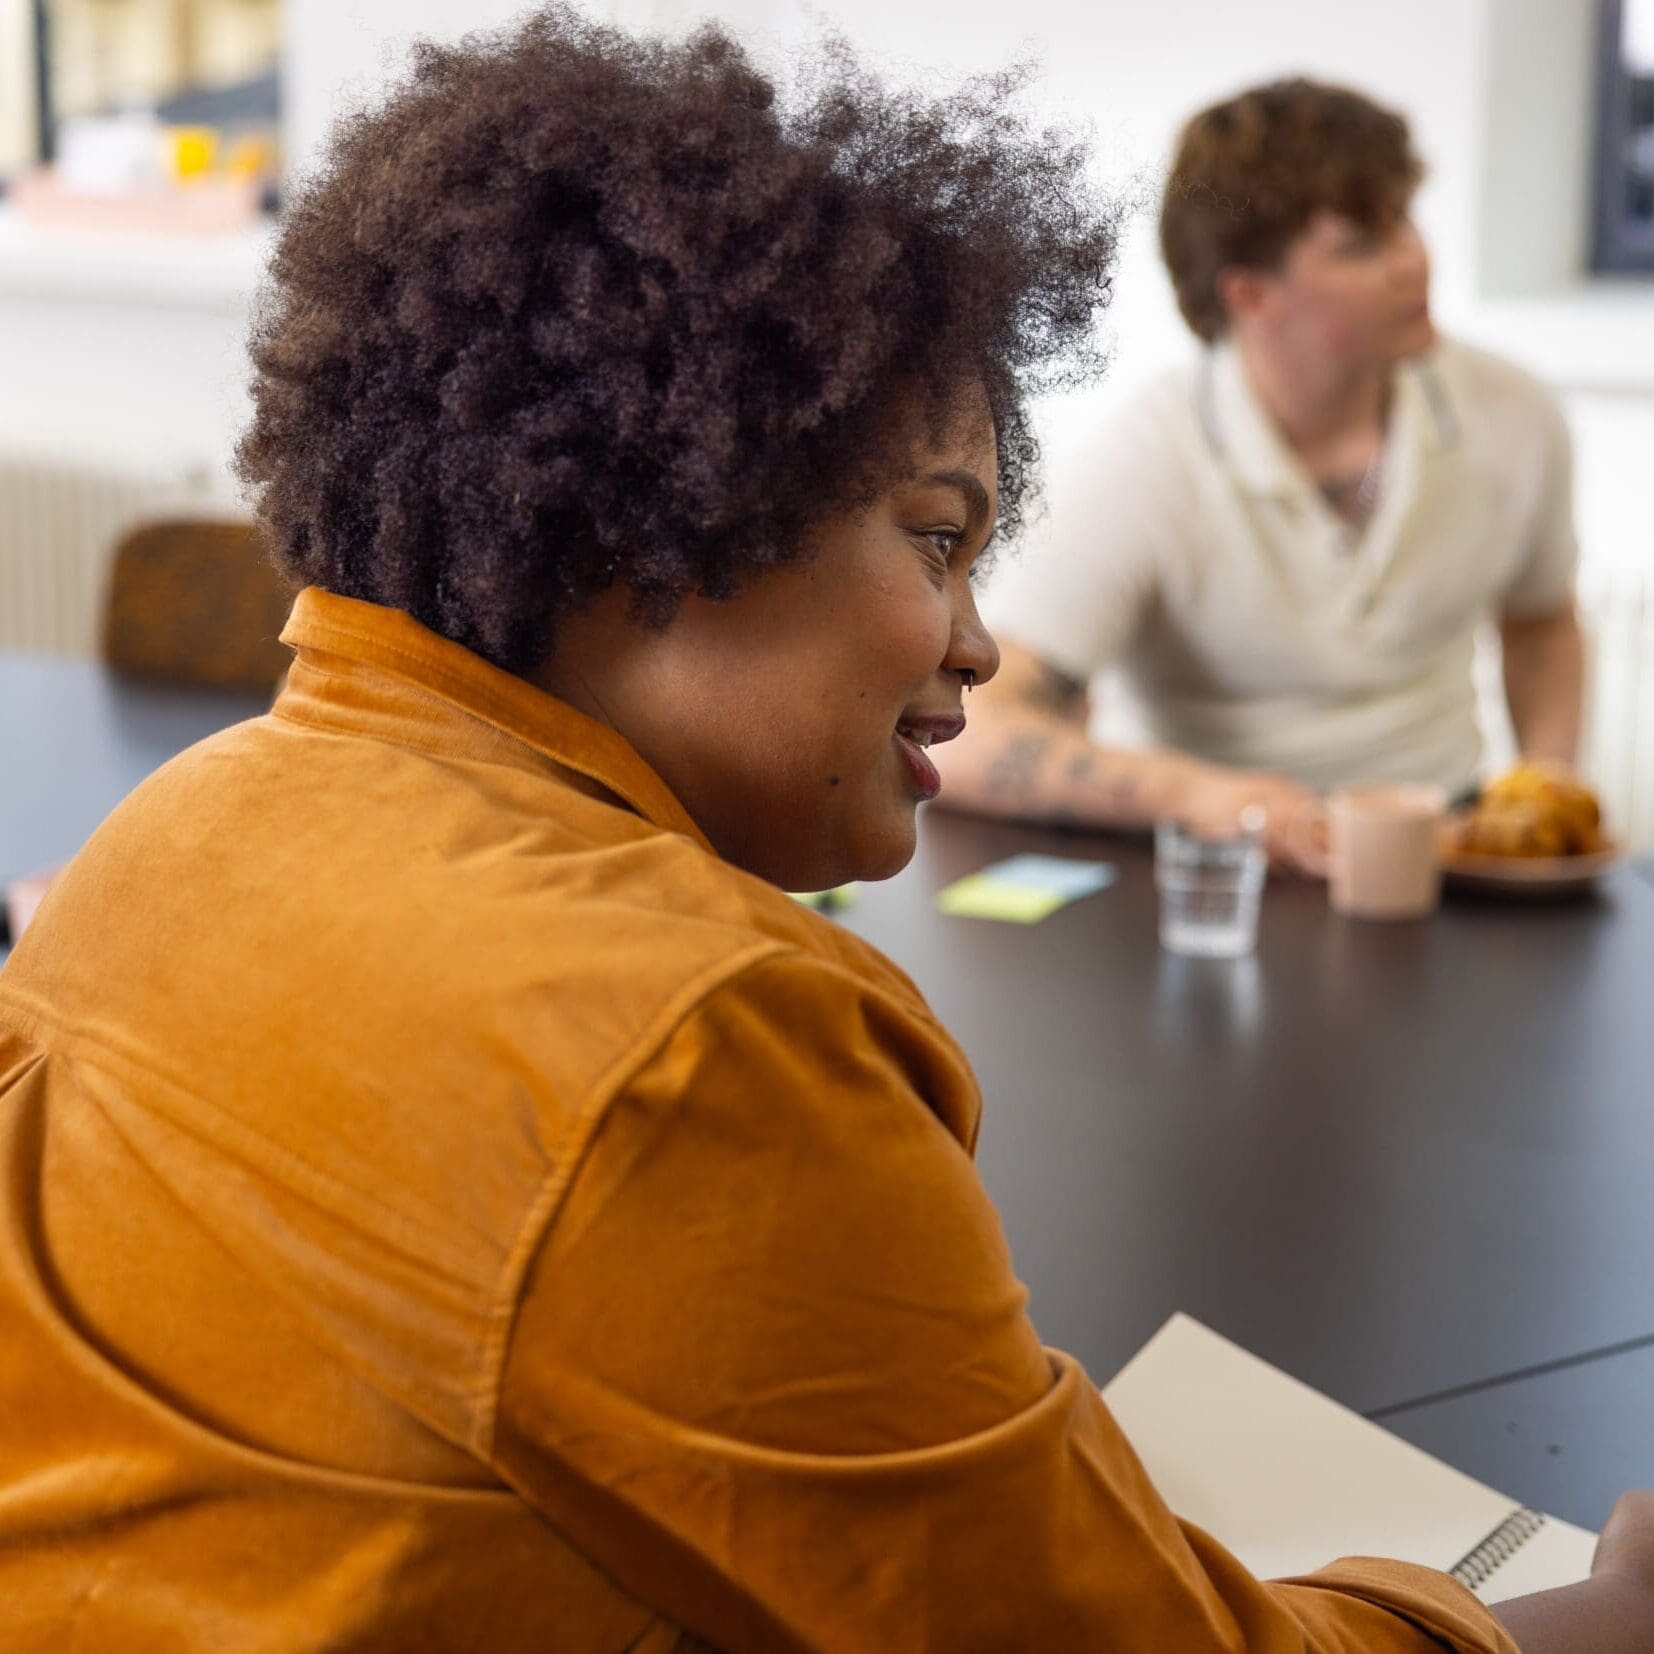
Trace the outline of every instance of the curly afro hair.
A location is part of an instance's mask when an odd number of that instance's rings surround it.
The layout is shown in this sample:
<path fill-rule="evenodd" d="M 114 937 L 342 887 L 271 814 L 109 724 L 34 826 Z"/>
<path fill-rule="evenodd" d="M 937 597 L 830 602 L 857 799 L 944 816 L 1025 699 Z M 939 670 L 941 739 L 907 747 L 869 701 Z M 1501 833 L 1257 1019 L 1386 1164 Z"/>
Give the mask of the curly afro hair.
<path fill-rule="evenodd" d="M 1276 269 L 1288 247 L 1319 211 L 1337 212 L 1374 231 L 1389 228 L 1404 212 L 1424 173 L 1404 118 L 1353 91 L 1296 77 L 1252 88 L 1195 115 L 1184 127 L 1165 190 L 1160 229 L 1162 250 L 1184 319 L 1200 338 L 1213 342 L 1227 330 L 1228 315 L 1216 291 L 1218 274 L 1227 266 Z"/>
<path fill-rule="evenodd" d="M 893 482 L 923 434 L 939 435 L 984 394 L 997 427 L 1002 526 L 1014 534 L 1038 453 L 1025 408 L 1030 393 L 1090 378 L 1103 364 L 1093 329 L 1109 291 L 1117 214 L 1087 181 L 1084 143 L 1031 125 L 1013 108 L 1025 71 L 980 78 L 935 101 L 884 87 L 837 41 L 817 49 L 788 104 L 728 35 L 709 27 L 682 42 L 634 37 L 553 4 L 510 31 L 414 49 L 410 75 L 380 108 L 346 118 L 286 215 L 252 340 L 254 414 L 237 459 L 280 564 L 293 579 L 398 608 L 505 669 L 525 673 L 549 655 L 559 620 L 620 580 L 644 621 L 664 624 L 687 593 L 726 598 L 757 571 L 806 554 L 812 524 Z"/>

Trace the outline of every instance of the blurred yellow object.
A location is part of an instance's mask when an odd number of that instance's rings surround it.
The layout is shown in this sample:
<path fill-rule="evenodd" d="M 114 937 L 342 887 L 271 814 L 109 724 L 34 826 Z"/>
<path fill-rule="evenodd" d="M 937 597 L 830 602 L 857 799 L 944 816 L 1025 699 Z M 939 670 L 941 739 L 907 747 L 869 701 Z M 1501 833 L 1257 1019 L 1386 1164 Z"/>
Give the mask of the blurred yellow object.
<path fill-rule="evenodd" d="M 274 174 L 276 154 L 274 139 L 269 135 L 261 133 L 244 133 L 236 138 L 228 147 L 224 160 L 224 170 L 229 176 L 244 180 L 265 178 Z"/>
<path fill-rule="evenodd" d="M 1566 840 L 1557 825 L 1531 804 L 1517 802 L 1500 805 L 1484 803 L 1460 823 L 1454 841 L 1455 848 L 1465 853 L 1483 856 L 1516 857 L 1552 857 L 1567 853 Z"/>
<path fill-rule="evenodd" d="M 1484 798 L 1493 805 L 1527 804 L 1541 812 L 1565 838 L 1564 854 L 1590 853 L 1599 847 L 1600 807 L 1594 794 L 1565 766 L 1528 759 L 1488 786 Z"/>
<path fill-rule="evenodd" d="M 213 172 L 217 160 L 219 141 L 217 132 L 213 128 L 196 126 L 166 128 L 165 147 L 168 175 L 177 182 L 188 182 L 208 176 Z"/>
<path fill-rule="evenodd" d="M 1592 854 L 1602 848 L 1600 807 L 1595 796 L 1571 770 L 1559 765 L 1529 759 L 1486 786 L 1475 808 L 1454 824 L 1450 846 L 1461 854 L 1525 858 Z"/>

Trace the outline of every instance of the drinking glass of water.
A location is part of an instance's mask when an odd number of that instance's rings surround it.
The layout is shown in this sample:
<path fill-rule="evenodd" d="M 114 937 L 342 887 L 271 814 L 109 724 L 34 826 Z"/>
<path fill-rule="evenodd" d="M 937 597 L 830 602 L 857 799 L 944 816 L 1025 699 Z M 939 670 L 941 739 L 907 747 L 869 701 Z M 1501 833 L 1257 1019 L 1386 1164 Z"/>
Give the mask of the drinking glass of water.
<path fill-rule="evenodd" d="M 1255 948 L 1260 904 L 1267 868 L 1264 810 L 1252 805 L 1242 812 L 1238 831 L 1233 836 L 1215 839 L 1198 836 L 1176 822 L 1161 821 L 1155 831 L 1155 877 L 1160 896 L 1159 934 L 1162 947 L 1179 954 L 1224 958 L 1246 955 Z"/>

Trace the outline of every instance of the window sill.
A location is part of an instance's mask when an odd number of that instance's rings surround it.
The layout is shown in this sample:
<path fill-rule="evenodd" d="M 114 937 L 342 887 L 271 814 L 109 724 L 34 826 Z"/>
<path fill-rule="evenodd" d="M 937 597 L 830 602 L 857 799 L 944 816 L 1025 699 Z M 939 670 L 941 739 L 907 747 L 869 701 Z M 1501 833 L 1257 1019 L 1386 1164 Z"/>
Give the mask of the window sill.
<path fill-rule="evenodd" d="M 1518 361 L 1560 390 L 1617 394 L 1654 392 L 1654 281 L 1603 278 L 1545 292 L 1519 295 L 1483 295 L 1469 309 L 1457 331 L 1464 338 Z"/>
<path fill-rule="evenodd" d="M 211 311 L 240 311 L 246 307 L 261 277 L 273 243 L 275 226 L 266 221 L 246 228 L 210 234 L 116 232 L 46 227 L 21 220 L 15 211 L 0 204 L 0 297 L 170 306 Z"/>

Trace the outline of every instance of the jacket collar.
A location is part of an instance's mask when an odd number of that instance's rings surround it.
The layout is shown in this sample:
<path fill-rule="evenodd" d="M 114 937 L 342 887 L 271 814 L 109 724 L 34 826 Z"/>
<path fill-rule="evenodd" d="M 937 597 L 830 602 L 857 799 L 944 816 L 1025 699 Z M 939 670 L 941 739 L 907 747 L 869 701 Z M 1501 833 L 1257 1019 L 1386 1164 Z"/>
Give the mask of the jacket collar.
<path fill-rule="evenodd" d="M 406 737 L 442 740 L 443 706 L 470 715 L 513 744 L 588 779 L 655 826 L 685 835 L 710 852 L 711 844 L 665 784 L 620 734 L 554 697 L 433 632 L 405 612 L 308 587 L 300 592 L 280 637 L 298 656 L 293 675 L 277 703 L 277 710 L 302 713 L 306 705 L 325 700 L 336 720 L 341 699 L 307 680 L 306 671 L 328 656 L 370 669 L 382 679 L 384 689 L 373 710 L 378 718 L 397 721 Z"/>

